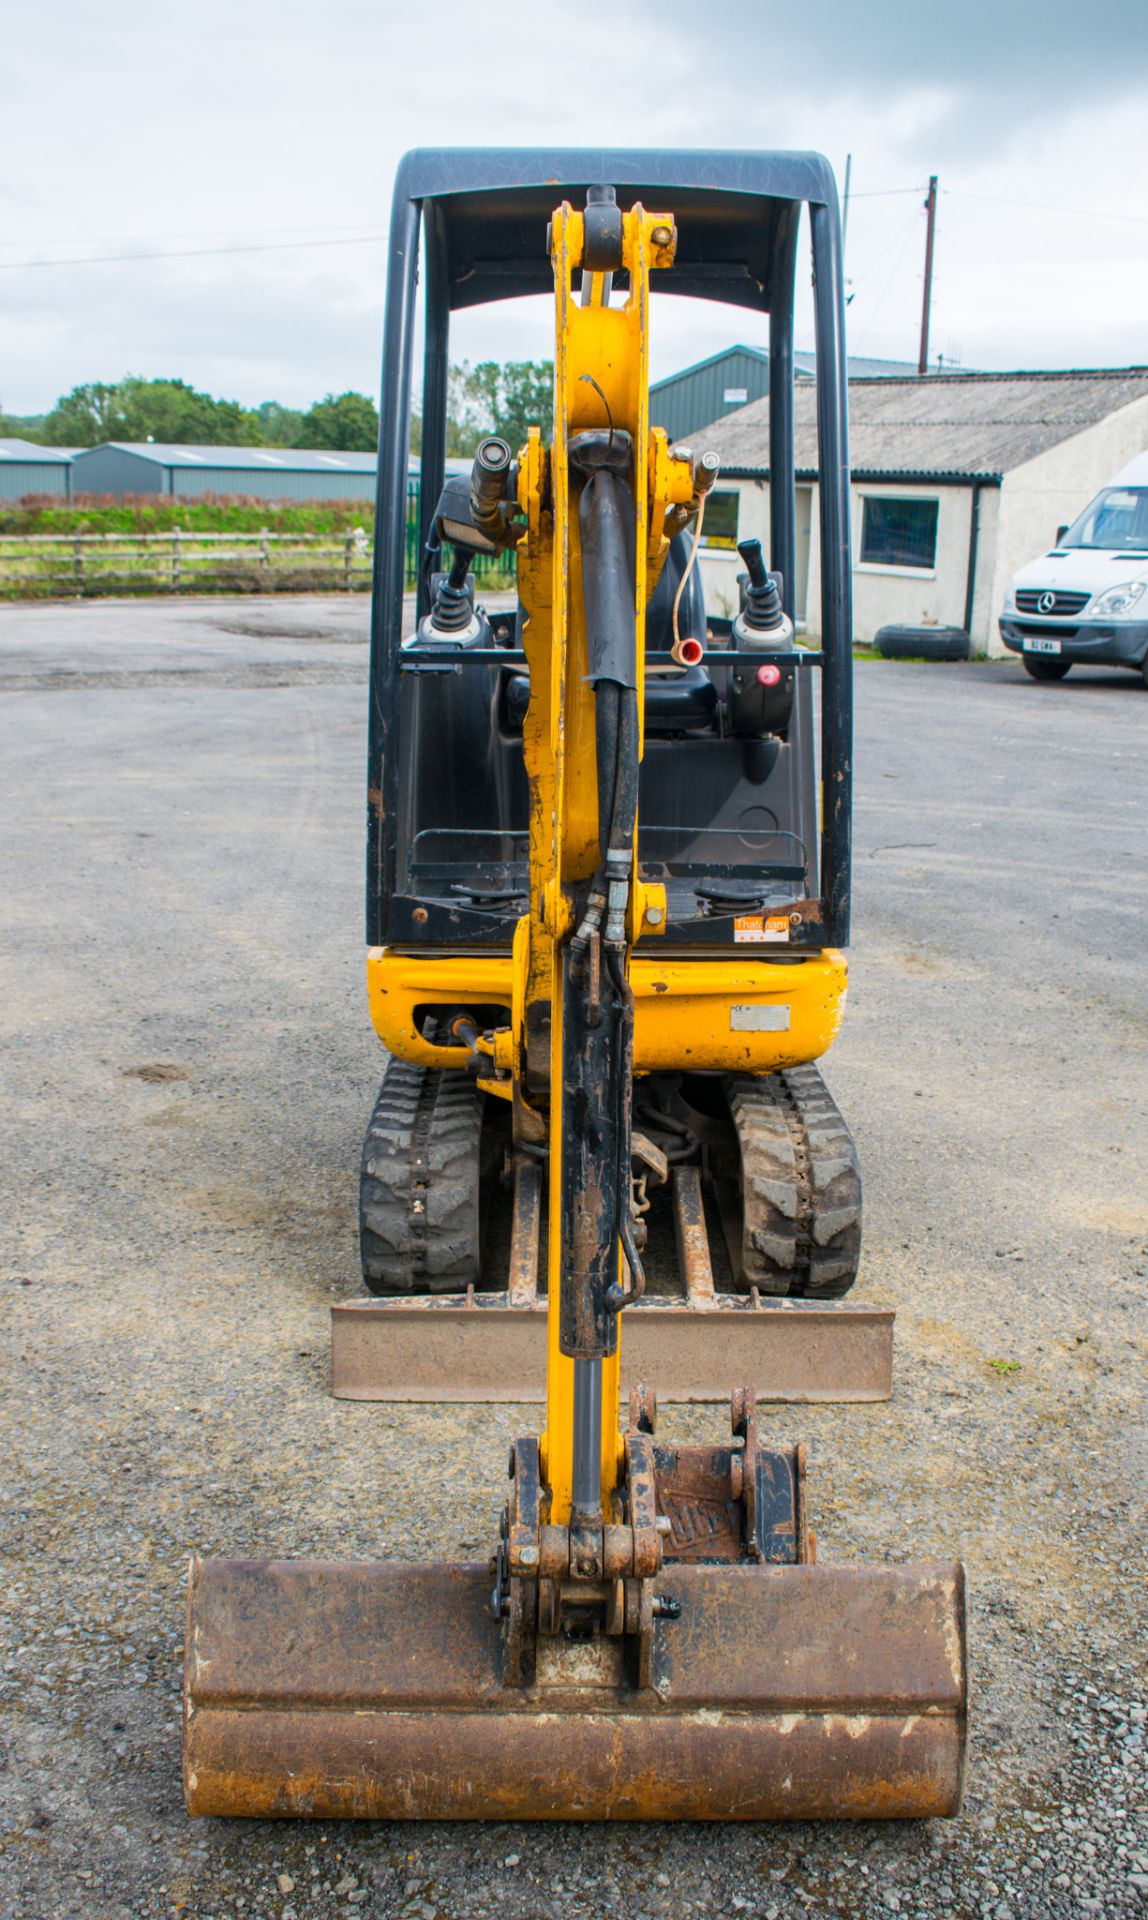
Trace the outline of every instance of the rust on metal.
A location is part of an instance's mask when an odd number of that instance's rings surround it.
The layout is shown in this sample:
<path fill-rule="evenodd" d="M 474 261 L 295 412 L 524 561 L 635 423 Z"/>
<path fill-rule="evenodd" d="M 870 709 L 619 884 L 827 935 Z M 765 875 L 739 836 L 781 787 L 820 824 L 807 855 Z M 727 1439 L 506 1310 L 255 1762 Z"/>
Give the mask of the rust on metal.
<path fill-rule="evenodd" d="M 542 1167 L 536 1159 L 519 1151 L 514 1160 L 514 1201 L 506 1305 L 516 1309 L 537 1306 L 542 1208 Z"/>
<path fill-rule="evenodd" d="M 664 1562 L 715 1563 L 764 1562 L 771 1565 L 802 1563 L 810 1558 L 804 1496 L 804 1458 L 802 1449 L 758 1449 L 754 1474 L 745 1475 L 741 1456 L 728 1447 L 700 1445 L 655 1449 L 657 1513 L 669 1523 L 663 1541 Z M 756 1490 L 752 1507 L 747 1510 L 743 1482 Z"/>
<path fill-rule="evenodd" d="M 513 1492 L 508 1509 L 508 1565 L 511 1573 L 529 1572 L 533 1576 L 538 1572 L 542 1501 L 539 1442 L 534 1435 L 518 1439 L 512 1451 Z"/>
<path fill-rule="evenodd" d="M 612 997 L 597 1024 L 590 1024 L 582 982 L 567 950 L 562 959 L 562 1095 L 560 1111 L 561 1151 L 559 1168 L 550 1175 L 559 1180 L 560 1282 L 558 1309 L 559 1345 L 564 1355 L 583 1360 L 605 1359 L 617 1350 L 619 1317 L 607 1298 L 618 1277 L 618 1221 L 623 1200 L 628 1204 L 629 1169 L 628 1132 L 620 1123 L 621 1108 L 628 1114 L 630 1077 L 626 1057 L 625 1021 L 618 1001 Z"/>
<path fill-rule="evenodd" d="M 674 1169 L 673 1191 L 675 1229 L 680 1269 L 684 1279 L 690 1306 L 701 1311 L 715 1304 L 715 1290 L 700 1171 L 696 1165 L 681 1165 Z"/>
<path fill-rule="evenodd" d="M 638 1578 L 649 1578 L 659 1571 L 662 1559 L 661 1542 L 657 1526 L 657 1487 L 654 1443 L 651 1435 L 636 1428 L 625 1435 L 627 1511 L 633 1538 L 633 1559 L 629 1571 Z"/>
<path fill-rule="evenodd" d="M 637 1382 L 630 1388 L 628 1404 L 628 1428 L 654 1436 L 657 1426 L 657 1399 L 656 1390 L 645 1382 Z"/>
<path fill-rule="evenodd" d="M 624 1313 L 625 1364 L 631 1378 L 656 1378 L 662 1402 L 725 1402 L 731 1378 L 752 1376 L 762 1403 L 869 1403 L 891 1398 L 894 1309 L 850 1303 L 777 1300 L 721 1293 L 705 1312 L 673 1296 L 648 1295 Z M 335 1397 L 368 1401 L 480 1403 L 523 1403 L 542 1399 L 546 1360 L 546 1301 L 530 1306 L 510 1306 L 506 1292 L 475 1292 L 471 1301 L 464 1296 L 435 1296 L 416 1301 L 367 1297 L 332 1306 L 332 1386 Z"/>
<path fill-rule="evenodd" d="M 695 1560 L 737 1562 L 742 1554 L 741 1505 L 731 1486 L 729 1447 L 695 1446 L 673 1450 L 658 1447 L 656 1457 L 658 1512 L 670 1523 L 664 1542 L 665 1560 L 683 1562 Z"/>
<path fill-rule="evenodd" d="M 192 1566 L 185 1672 L 185 1792 L 193 1814 L 338 1818 L 724 1819 L 928 1817 L 958 1811 L 965 1751 L 967 1690 L 963 1572 L 959 1567 L 667 1566 L 657 1582 L 681 1614 L 652 1622 L 650 1691 L 636 1688 L 604 1639 L 583 1648 L 552 1640 L 534 1685 L 505 1685 L 503 1628 L 492 1616 L 486 1566 L 199 1562 Z"/>

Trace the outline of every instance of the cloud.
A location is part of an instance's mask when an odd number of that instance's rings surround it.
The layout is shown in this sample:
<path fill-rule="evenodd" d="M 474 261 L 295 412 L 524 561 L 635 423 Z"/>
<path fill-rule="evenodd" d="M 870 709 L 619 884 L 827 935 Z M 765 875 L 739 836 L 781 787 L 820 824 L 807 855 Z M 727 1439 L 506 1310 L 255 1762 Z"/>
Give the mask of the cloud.
<path fill-rule="evenodd" d="M 854 282 L 849 335 L 868 352 L 915 358 L 923 235 L 919 198 L 929 172 L 942 175 L 933 341 L 975 365 L 1143 358 L 1144 267 L 1148 189 L 1148 46 L 1141 0 L 1113 0 L 1097 33 L 1081 22 L 1079 4 L 970 1 L 960 10 L 826 0 L 817 10 L 763 0 L 549 0 L 517 14 L 512 35 L 481 28 L 469 0 L 440 0 L 433 13 L 389 0 L 345 0 L 335 16 L 318 16 L 310 0 L 200 0 L 191 12 L 129 0 L 98 16 L 77 0 L 57 0 L 52 10 L 22 8 L 6 32 L 4 239 L 0 247 L 0 396 L 11 411 L 37 411 L 81 379 L 165 370 L 250 403 L 271 395 L 297 403 L 335 386 L 376 387 L 386 249 L 379 244 L 7 272 L 3 262 L 54 255 L 296 240 L 384 230 L 396 161 L 411 144 L 796 146 L 855 156 L 847 265 Z M 659 375 L 736 337 L 764 337 L 754 317 L 670 302 L 657 317 L 652 362 Z M 540 357 L 550 350 L 544 303 L 458 317 L 455 346 L 472 357 Z M 1084 217 L 1003 203 L 1027 201 L 1085 208 Z M 799 324 L 809 324 L 805 270 Z M 1128 223 L 1088 216 L 1118 209 Z"/>
<path fill-rule="evenodd" d="M 888 0 L 864 7 L 852 0 L 821 0 L 817 6 L 796 6 L 787 0 L 729 0 L 707 14 L 707 31 L 699 33 L 697 8 L 688 0 L 658 0 L 658 17 L 692 42 L 698 64 L 708 76 L 753 72 L 763 111 L 772 114 L 790 93 L 863 96 L 875 116 L 884 116 L 891 95 L 925 92 L 948 94 L 954 115 L 991 101 L 1007 101 L 1006 123 L 1142 87 L 1148 82 L 1148 51 L 1143 0 L 1108 0 L 1102 20 L 1090 21 L 1075 0 L 964 0 L 960 6 L 922 6 L 919 0 Z M 998 129 L 984 120 L 967 131 L 973 138 L 992 139 Z"/>

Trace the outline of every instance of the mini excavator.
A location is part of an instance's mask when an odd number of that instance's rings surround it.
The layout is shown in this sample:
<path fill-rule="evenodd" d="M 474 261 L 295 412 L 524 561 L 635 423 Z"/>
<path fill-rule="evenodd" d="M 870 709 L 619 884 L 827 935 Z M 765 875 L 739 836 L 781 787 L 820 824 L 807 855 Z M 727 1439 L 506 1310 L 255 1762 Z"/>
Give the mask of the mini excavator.
<path fill-rule="evenodd" d="M 776 1293 L 839 1294 L 856 1268 L 859 1199 L 851 1141 L 811 1064 L 838 1030 L 844 994 L 850 875 L 851 647 L 849 508 L 839 215 L 831 169 L 815 154 L 448 151 L 409 154 L 396 181 L 389 259 L 372 654 L 368 880 L 371 1010 L 393 1058 L 367 1140 L 364 1270 L 383 1291 L 470 1286 L 479 1258 L 481 1166 L 491 1128 L 525 1210 L 545 1208 L 548 1333 L 545 1429 L 511 1447 L 508 1497 L 489 1563 L 193 1562 L 185 1674 L 184 1792 L 193 1814 L 338 1818 L 743 1819 L 952 1815 L 960 1806 L 967 1737 L 965 1582 L 960 1564 L 834 1568 L 816 1562 L 802 1448 L 765 1444 L 750 1387 L 731 1381 L 731 1432 L 712 1446 L 658 1440 L 656 1385 L 634 1384 L 619 1425 L 626 1319 L 643 1294 L 649 1193 L 682 1176 L 704 1235 L 703 1174 L 723 1221 L 734 1278 Z M 647 366 L 651 285 L 770 313 L 770 556 L 745 541 L 737 617 L 707 621 L 695 558 L 718 462 L 651 427 Z M 479 445 L 469 475 L 444 475 L 448 323 L 451 309 L 541 291 L 555 298 L 554 413 L 515 448 L 493 435 Z M 808 208 L 814 271 L 820 488 L 821 649 L 797 647 L 794 629 L 793 291 L 801 207 Z M 413 633 L 403 634 L 404 540 L 415 295 L 421 231 L 426 270 L 422 530 L 426 557 Z M 488 617 L 474 598 L 474 557 L 515 551 L 518 613 Z M 794 1164 L 817 1203 L 795 1225 Z"/>

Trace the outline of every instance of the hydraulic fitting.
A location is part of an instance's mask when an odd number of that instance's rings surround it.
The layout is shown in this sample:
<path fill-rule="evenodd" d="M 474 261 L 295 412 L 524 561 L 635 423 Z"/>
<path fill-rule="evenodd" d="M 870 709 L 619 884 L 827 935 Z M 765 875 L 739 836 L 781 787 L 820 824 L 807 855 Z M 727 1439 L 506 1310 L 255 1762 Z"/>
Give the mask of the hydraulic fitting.
<path fill-rule="evenodd" d="M 471 476 L 471 506 L 474 524 L 496 547 L 506 544 L 509 513 L 506 500 L 507 484 L 510 476 L 512 456 L 509 444 L 498 436 L 489 436 L 480 443 L 474 455 Z"/>

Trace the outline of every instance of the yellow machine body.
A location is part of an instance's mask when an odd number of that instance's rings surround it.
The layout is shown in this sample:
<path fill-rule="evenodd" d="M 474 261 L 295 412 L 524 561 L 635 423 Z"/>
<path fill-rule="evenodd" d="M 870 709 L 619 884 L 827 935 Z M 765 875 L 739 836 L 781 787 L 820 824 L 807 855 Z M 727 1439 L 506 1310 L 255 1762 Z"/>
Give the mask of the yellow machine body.
<path fill-rule="evenodd" d="M 830 949 L 784 965 L 736 953 L 729 959 L 660 959 L 640 948 L 630 962 L 630 978 L 636 1000 L 634 1066 L 638 1075 L 668 1069 L 769 1074 L 821 1058 L 840 1031 L 846 1002 L 847 966 L 843 953 Z M 372 948 L 367 957 L 368 998 L 373 1028 L 389 1053 L 420 1065 L 465 1070 L 468 1060 L 466 1048 L 434 1044 L 420 1031 L 428 1008 L 447 1010 L 469 1001 L 512 1007 L 525 1004 L 525 976 L 519 965 L 520 943 L 516 954 L 443 957 Z M 745 1010 L 772 1006 L 788 1012 L 788 1026 L 752 1027 Z"/>

